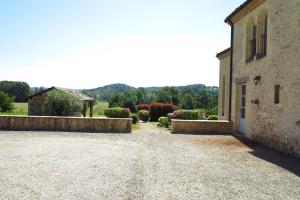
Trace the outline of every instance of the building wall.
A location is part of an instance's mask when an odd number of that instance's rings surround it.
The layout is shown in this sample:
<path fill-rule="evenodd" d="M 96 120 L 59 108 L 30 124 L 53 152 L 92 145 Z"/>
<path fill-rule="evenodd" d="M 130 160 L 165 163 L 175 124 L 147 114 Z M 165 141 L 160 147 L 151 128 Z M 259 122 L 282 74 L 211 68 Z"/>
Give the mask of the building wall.
<path fill-rule="evenodd" d="M 219 119 L 224 120 L 228 120 L 229 118 L 229 88 L 230 82 L 229 78 L 230 72 L 230 53 L 225 54 L 227 55 L 221 56 L 219 57 L 220 61 L 219 72 L 219 88 L 218 103 L 218 115 Z M 225 90 L 225 101 L 222 100 L 224 100 L 223 97 L 223 86 Z M 222 110 L 224 105 L 224 116 Z M 225 79 L 225 86 L 224 83 L 224 77 Z"/>
<path fill-rule="evenodd" d="M 34 96 L 28 100 L 28 115 L 33 116 L 45 116 L 46 114 L 44 106 L 45 99 L 47 96 L 49 91 L 42 93 L 38 95 Z M 72 116 L 81 117 L 81 113 L 74 113 L 72 114 L 69 115 Z M 63 92 L 61 91 L 56 89 L 52 89 L 51 91 L 55 90 L 61 93 Z"/>
<path fill-rule="evenodd" d="M 44 108 L 43 104 L 44 104 L 45 99 L 47 95 L 47 93 L 43 93 L 39 95 L 33 97 L 28 100 L 28 115 L 35 116 L 41 116 L 45 115 Z"/>
<path fill-rule="evenodd" d="M 247 87 L 246 106 L 246 129 L 245 133 L 246 137 L 260 142 L 271 147 L 300 156 L 300 0 L 289 0 L 288 2 L 280 0 L 267 0 L 237 22 L 234 25 L 233 65 L 232 102 L 232 118 L 234 125 L 234 130 L 239 132 L 240 104 L 240 99 L 241 83 L 245 83 Z M 268 27 L 267 54 L 265 57 L 251 61 L 246 63 L 246 27 L 248 19 L 253 17 L 256 24 L 260 11 L 264 9 L 268 12 Z M 274 104 L 274 85 L 280 84 L 280 104 Z M 257 75 L 261 75 L 261 80 L 255 86 L 253 79 Z M 250 102 L 254 99 L 259 99 L 259 104 L 254 104 Z"/>

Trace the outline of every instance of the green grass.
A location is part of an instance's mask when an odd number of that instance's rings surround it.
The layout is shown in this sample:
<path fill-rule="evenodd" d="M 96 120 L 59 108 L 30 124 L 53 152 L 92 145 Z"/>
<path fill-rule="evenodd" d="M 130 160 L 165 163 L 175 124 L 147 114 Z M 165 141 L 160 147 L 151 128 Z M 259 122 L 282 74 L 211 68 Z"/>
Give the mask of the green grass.
<path fill-rule="evenodd" d="M 132 128 L 133 130 L 140 129 L 140 127 L 138 123 L 136 124 L 132 124 Z"/>
<path fill-rule="evenodd" d="M 14 103 L 14 109 L 10 112 L 0 112 L 0 115 L 28 115 L 28 103 Z"/>
<path fill-rule="evenodd" d="M 104 111 L 107 107 L 108 108 L 109 105 L 108 102 L 98 102 L 94 105 L 93 110 L 94 117 L 95 116 L 104 116 Z"/>

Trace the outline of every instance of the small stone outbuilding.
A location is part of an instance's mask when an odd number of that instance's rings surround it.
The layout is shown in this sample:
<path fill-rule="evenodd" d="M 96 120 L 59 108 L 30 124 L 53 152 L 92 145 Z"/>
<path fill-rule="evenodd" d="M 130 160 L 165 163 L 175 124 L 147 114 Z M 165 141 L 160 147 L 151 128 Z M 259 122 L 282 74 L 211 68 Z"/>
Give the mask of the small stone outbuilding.
<path fill-rule="evenodd" d="M 45 90 L 30 96 L 28 99 L 28 115 L 35 116 L 45 116 L 44 103 L 49 91 L 56 90 L 60 91 L 77 98 L 83 102 L 83 113 L 82 113 L 84 117 L 86 116 L 86 112 L 89 107 L 90 111 L 90 117 L 94 116 L 93 115 L 93 107 L 95 100 L 95 99 L 82 93 L 75 90 L 58 87 L 52 87 Z"/>

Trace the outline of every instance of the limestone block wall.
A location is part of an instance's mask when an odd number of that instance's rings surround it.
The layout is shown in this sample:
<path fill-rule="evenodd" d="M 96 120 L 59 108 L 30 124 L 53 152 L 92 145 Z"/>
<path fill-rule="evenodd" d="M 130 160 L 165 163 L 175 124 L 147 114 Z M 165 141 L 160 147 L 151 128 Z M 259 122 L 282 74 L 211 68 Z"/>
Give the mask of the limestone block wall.
<path fill-rule="evenodd" d="M 232 134 L 233 130 L 233 123 L 225 120 L 178 120 L 174 119 L 171 123 L 171 132 L 174 133 L 181 133 L 202 134 Z"/>
<path fill-rule="evenodd" d="M 44 115 L 45 111 L 44 113 L 44 106 L 43 106 L 45 99 L 47 95 L 48 94 L 45 93 L 38 95 L 28 100 L 28 115 L 35 116 L 40 116 Z"/>
<path fill-rule="evenodd" d="M 229 99 L 230 79 L 230 54 L 229 54 L 225 56 L 227 57 L 218 58 L 220 59 L 219 76 L 219 86 L 218 105 L 218 115 L 219 119 L 224 120 L 228 120 L 229 118 Z M 224 91 L 225 99 L 223 99 L 223 98 L 223 93 Z M 224 106 L 224 113 L 223 111 L 223 105 Z"/>
<path fill-rule="evenodd" d="M 111 133 L 130 133 L 132 130 L 132 118 L 125 119 L 113 118 L 89 118 L 67 117 L 60 117 L 38 116 L 0 116 L 0 130 L 5 130 L 28 131 L 55 131 L 88 132 Z"/>
<path fill-rule="evenodd" d="M 234 123 L 234 130 L 239 132 L 240 104 L 240 98 L 241 84 L 236 80 L 243 80 L 247 87 L 246 104 L 246 128 L 245 135 L 249 138 L 281 151 L 286 152 L 300 156 L 300 72 L 300 0 L 289 0 L 288 2 L 280 0 L 267 0 L 234 24 L 234 45 L 232 49 L 233 57 L 232 119 Z M 259 59 L 257 58 L 249 62 L 245 62 L 246 56 L 246 29 L 247 21 L 252 17 L 256 24 L 260 11 L 266 10 L 268 14 L 268 18 L 267 55 Z M 280 85 L 280 104 L 274 104 L 274 85 Z M 257 75 L 261 75 L 261 80 L 255 85 L 252 79 Z M 259 104 L 254 104 L 250 102 L 254 99 L 259 99 Z"/>

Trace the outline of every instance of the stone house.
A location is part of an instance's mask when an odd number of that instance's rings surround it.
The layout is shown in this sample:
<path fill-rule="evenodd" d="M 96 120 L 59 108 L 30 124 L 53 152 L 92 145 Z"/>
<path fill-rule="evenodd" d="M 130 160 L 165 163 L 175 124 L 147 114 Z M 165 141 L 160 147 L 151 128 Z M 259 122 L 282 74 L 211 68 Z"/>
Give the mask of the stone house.
<path fill-rule="evenodd" d="M 233 122 L 234 127 L 234 131 L 243 134 L 248 138 L 254 140 L 281 151 L 293 154 L 300 157 L 300 0 L 247 0 L 227 17 L 225 21 L 231 28 L 231 47 L 217 54 L 218 59 L 220 60 L 219 89 L 219 118 L 228 120 Z"/>
<path fill-rule="evenodd" d="M 52 87 L 45 90 L 30 96 L 28 99 L 28 115 L 35 116 L 45 116 L 44 106 L 44 102 L 46 97 L 47 96 L 49 91 L 56 90 L 60 91 L 77 98 L 83 102 L 83 115 L 85 118 L 87 109 L 88 107 L 90 110 L 90 117 L 94 116 L 93 115 L 93 107 L 95 99 L 77 91 L 70 89 L 63 88 L 59 87 Z"/>

